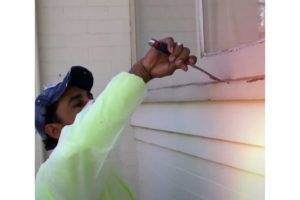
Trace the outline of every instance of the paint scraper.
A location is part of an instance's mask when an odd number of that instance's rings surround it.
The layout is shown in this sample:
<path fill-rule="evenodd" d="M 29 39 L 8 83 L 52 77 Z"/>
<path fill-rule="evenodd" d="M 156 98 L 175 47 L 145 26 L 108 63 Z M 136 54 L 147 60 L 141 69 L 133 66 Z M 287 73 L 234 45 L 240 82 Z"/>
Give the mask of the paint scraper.
<path fill-rule="evenodd" d="M 151 47 L 153 47 L 162 52 L 166 54 L 170 55 L 170 54 L 167 48 L 167 44 L 159 41 L 155 39 L 152 38 L 148 43 Z M 203 69 L 195 65 L 192 64 L 188 65 L 202 72 L 207 75 L 212 79 L 216 81 L 222 81 L 222 80 L 213 75 L 209 73 Z"/>

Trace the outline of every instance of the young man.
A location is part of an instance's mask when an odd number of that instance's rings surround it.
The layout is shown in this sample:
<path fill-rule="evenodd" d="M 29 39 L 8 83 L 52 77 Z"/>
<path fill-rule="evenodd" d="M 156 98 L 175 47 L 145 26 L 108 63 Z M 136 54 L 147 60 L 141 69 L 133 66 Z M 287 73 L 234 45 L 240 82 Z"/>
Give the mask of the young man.
<path fill-rule="evenodd" d="M 51 149 L 55 148 L 48 160 L 41 166 L 36 178 L 36 199 L 46 200 L 51 199 L 74 200 L 78 199 L 87 200 L 97 200 L 101 199 L 118 200 L 135 199 L 134 195 L 126 184 L 116 173 L 112 162 L 107 158 L 127 122 L 137 107 L 142 101 L 146 92 L 146 83 L 155 78 L 167 76 L 173 74 L 176 69 L 187 71 L 187 64 L 196 64 L 196 56 L 190 56 L 190 51 L 181 44 L 177 43 L 171 38 L 167 38 L 160 41 L 167 43 L 170 57 L 153 48 L 148 51 L 144 58 L 131 67 L 128 73 L 123 72 L 113 78 L 104 91 L 93 101 L 93 97 L 90 91 L 93 84 L 93 75 L 86 69 L 79 66 L 72 67 L 70 71 L 61 82 L 45 89 L 36 99 L 36 129 L 44 141 L 46 149 Z"/>

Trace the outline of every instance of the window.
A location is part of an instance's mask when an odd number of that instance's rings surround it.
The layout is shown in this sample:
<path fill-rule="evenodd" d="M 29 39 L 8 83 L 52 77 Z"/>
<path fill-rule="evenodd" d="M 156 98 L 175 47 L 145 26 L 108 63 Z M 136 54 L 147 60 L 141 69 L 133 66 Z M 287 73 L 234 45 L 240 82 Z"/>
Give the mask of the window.
<path fill-rule="evenodd" d="M 146 101 L 180 101 L 203 100 L 211 99 L 215 100 L 224 99 L 264 99 L 264 0 L 187 0 L 183 1 L 179 0 L 135 0 L 135 20 L 136 56 L 138 60 L 146 53 L 149 48 L 147 41 L 153 37 L 158 39 L 168 36 L 174 37 L 176 41 L 182 42 L 191 49 L 191 53 L 198 57 L 197 65 L 219 78 L 226 81 L 220 83 L 213 81 L 206 75 L 192 68 L 187 72 L 176 70 L 175 75 L 162 79 L 156 79 L 149 83 L 149 92 Z"/>
<path fill-rule="evenodd" d="M 241 0 L 237 1 L 229 0 L 199 0 L 200 18 L 202 18 L 203 22 L 201 34 L 203 34 L 202 39 L 204 54 L 207 54 L 224 50 L 236 47 L 245 44 L 260 40 L 264 38 L 264 27 L 263 18 L 264 6 L 264 2 L 255 0 Z"/>

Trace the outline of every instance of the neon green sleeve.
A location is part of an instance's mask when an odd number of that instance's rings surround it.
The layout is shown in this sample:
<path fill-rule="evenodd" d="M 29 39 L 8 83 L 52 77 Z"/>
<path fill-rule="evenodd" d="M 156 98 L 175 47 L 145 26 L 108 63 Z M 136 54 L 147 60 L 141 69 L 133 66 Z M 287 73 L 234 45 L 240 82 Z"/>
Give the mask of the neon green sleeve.
<path fill-rule="evenodd" d="M 87 200 L 100 199 L 134 199 L 134 196 L 123 180 L 114 173 L 113 162 L 108 157 L 110 152 L 113 148 L 129 119 L 137 107 L 142 101 L 146 93 L 146 86 L 142 79 L 134 75 L 123 72 L 116 76 L 92 105 L 86 106 L 76 117 L 75 121 L 72 125 L 64 127 L 60 137 L 59 143 L 48 159 L 40 168 L 36 178 L 36 199 L 43 199 L 41 200 L 54 199 L 70 200 L 83 199 Z"/>

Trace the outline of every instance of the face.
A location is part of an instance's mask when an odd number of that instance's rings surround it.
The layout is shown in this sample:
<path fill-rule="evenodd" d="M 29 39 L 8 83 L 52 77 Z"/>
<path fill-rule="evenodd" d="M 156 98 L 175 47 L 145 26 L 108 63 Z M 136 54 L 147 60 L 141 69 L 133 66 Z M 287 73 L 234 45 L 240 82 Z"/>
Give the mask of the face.
<path fill-rule="evenodd" d="M 76 116 L 83 108 L 88 102 L 89 100 L 93 99 L 93 97 L 91 93 L 82 89 L 73 86 L 69 86 L 66 91 L 61 98 L 58 103 L 58 106 L 56 112 L 57 115 L 60 120 L 60 123 L 55 123 L 47 124 L 45 127 L 47 133 L 51 136 L 57 139 L 59 139 L 60 133 L 62 129 L 65 125 L 69 125 L 73 123 L 76 117 Z"/>

